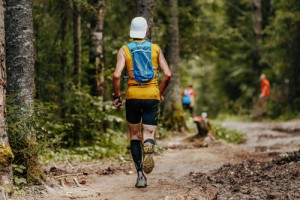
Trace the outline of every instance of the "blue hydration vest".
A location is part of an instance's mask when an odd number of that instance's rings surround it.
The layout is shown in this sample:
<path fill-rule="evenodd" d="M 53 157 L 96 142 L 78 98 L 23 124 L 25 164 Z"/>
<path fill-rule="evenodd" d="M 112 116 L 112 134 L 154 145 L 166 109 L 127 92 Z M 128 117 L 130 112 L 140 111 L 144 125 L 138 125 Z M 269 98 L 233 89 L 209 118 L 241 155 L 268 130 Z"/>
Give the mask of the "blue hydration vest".
<path fill-rule="evenodd" d="M 143 41 L 145 42 L 132 42 L 127 45 L 130 51 L 132 57 L 133 67 L 133 77 L 128 77 L 130 78 L 134 78 L 137 82 L 146 83 L 150 81 L 154 78 L 155 74 L 154 73 L 154 68 L 152 64 L 152 52 L 151 48 L 153 44 L 147 41 Z"/>

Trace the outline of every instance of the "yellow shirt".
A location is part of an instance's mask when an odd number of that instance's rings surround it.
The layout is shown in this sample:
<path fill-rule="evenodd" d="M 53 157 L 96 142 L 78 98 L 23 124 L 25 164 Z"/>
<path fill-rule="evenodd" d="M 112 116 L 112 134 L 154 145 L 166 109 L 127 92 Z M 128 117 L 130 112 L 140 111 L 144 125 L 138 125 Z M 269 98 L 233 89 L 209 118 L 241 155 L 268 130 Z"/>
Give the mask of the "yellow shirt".
<path fill-rule="evenodd" d="M 153 99 L 160 100 L 160 93 L 158 87 L 157 77 L 156 75 L 153 79 L 144 86 L 137 86 L 138 82 L 134 79 L 133 78 L 129 78 L 127 83 L 128 87 L 126 93 L 126 99 Z M 125 60 L 125 65 L 128 77 L 129 76 L 133 76 L 133 70 L 129 70 L 133 68 L 133 63 L 131 54 L 129 49 L 127 46 L 123 46 L 123 51 L 124 49 L 126 59 Z M 152 64 L 155 69 L 154 68 L 154 73 L 157 74 L 159 65 L 159 61 L 158 61 L 160 50 L 159 46 L 156 44 L 152 44 L 152 49 L 151 47 L 152 55 Z M 142 42 L 145 40 L 133 40 L 134 42 L 137 41 Z"/>

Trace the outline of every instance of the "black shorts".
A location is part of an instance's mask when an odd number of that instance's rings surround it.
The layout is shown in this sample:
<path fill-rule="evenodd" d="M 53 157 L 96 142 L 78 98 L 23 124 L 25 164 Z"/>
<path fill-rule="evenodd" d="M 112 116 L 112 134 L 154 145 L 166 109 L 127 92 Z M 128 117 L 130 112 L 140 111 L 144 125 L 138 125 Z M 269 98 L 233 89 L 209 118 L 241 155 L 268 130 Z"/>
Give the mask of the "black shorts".
<path fill-rule="evenodd" d="M 185 110 L 189 110 L 192 115 L 193 113 L 193 107 L 192 107 L 188 104 L 182 104 L 183 106 L 184 111 Z"/>
<path fill-rule="evenodd" d="M 142 118 L 142 123 L 148 125 L 157 125 L 158 119 L 158 108 L 159 102 L 158 100 L 144 99 L 128 99 L 130 100 L 126 100 L 125 109 L 126 107 L 126 118 L 129 123 L 136 124 L 140 123 Z"/>

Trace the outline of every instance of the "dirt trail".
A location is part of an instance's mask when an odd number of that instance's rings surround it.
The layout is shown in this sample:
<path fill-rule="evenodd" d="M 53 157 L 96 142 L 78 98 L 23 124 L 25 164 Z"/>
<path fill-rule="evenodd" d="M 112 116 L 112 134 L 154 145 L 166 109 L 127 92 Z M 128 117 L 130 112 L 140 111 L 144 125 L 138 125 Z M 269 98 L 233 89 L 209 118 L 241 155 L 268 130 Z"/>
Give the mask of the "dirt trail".
<path fill-rule="evenodd" d="M 246 183 L 241 185 L 245 181 L 253 176 L 246 173 L 252 173 L 252 171 L 243 170 L 244 168 L 256 170 L 261 168 L 256 161 L 250 162 L 249 159 L 262 161 L 266 161 L 272 163 L 273 158 L 282 156 L 280 152 L 292 152 L 300 149 L 300 120 L 296 120 L 284 123 L 256 123 L 228 122 L 221 124 L 228 128 L 240 130 L 245 133 L 247 137 L 247 143 L 240 145 L 232 145 L 219 141 L 215 142 L 207 140 L 209 146 L 200 148 L 198 144 L 185 141 L 186 136 L 176 136 L 171 139 L 158 141 L 158 145 L 163 149 L 162 153 L 155 155 L 156 165 L 152 173 L 147 176 L 148 180 L 148 188 L 138 189 L 134 187 L 136 176 L 132 163 L 130 161 L 126 162 L 122 161 L 114 162 L 103 161 L 91 163 L 81 163 L 77 165 L 73 163 L 73 170 L 67 164 L 61 171 L 57 168 L 52 167 L 50 175 L 61 175 L 61 182 L 57 177 L 51 184 L 47 186 L 47 191 L 41 191 L 35 190 L 36 195 L 19 199 L 45 199 L 49 200 L 70 199 L 124 200 L 131 199 L 137 200 L 142 199 L 151 200 L 162 199 L 167 200 L 174 199 L 226 199 L 233 197 L 232 199 L 249 199 L 252 191 Z M 290 182 L 290 188 L 286 188 L 286 193 L 292 192 L 288 198 L 282 198 L 281 194 L 276 194 L 266 192 L 260 195 L 259 186 L 256 187 L 251 199 L 260 199 L 276 197 L 281 197 L 277 199 L 296 199 L 300 198 L 300 191 L 298 191 L 300 180 L 300 163 L 296 154 L 295 160 L 286 163 L 291 167 L 292 173 L 291 179 L 296 179 Z M 284 172 L 287 168 L 282 169 L 279 167 L 275 168 Z M 234 181 L 226 182 L 227 177 Z M 239 173 L 238 178 L 234 176 L 234 173 Z M 74 177 L 75 179 L 81 185 L 75 184 Z M 72 174 L 65 177 L 64 174 Z M 71 176 L 75 173 L 78 176 Z"/>

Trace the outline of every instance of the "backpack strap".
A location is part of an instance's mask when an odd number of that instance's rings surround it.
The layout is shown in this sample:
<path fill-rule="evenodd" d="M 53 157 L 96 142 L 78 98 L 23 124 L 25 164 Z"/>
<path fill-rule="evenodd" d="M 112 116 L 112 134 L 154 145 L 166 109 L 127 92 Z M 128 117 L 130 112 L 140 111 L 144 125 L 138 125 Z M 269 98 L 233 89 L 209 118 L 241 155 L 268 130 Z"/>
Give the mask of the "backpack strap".
<path fill-rule="evenodd" d="M 152 47 L 152 43 L 146 40 L 142 43 L 142 46 L 145 46 Z"/>
<path fill-rule="evenodd" d="M 129 49 L 131 53 L 131 51 L 132 49 L 137 46 L 135 42 L 132 42 L 126 45 Z"/>
<path fill-rule="evenodd" d="M 139 45 L 151 47 L 152 49 L 152 43 L 146 40 L 141 43 L 142 42 L 132 42 L 126 45 L 129 49 L 130 51 L 135 47 Z"/>
<path fill-rule="evenodd" d="M 185 96 L 188 96 L 186 95 L 191 96 L 190 94 L 190 90 L 189 92 L 186 88 L 184 91 Z"/>

